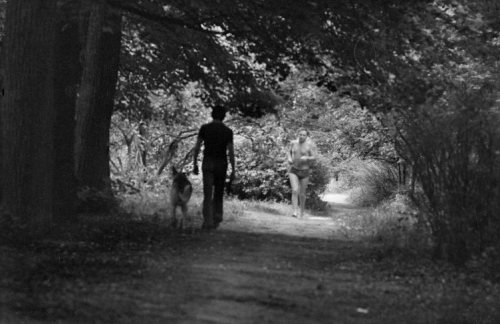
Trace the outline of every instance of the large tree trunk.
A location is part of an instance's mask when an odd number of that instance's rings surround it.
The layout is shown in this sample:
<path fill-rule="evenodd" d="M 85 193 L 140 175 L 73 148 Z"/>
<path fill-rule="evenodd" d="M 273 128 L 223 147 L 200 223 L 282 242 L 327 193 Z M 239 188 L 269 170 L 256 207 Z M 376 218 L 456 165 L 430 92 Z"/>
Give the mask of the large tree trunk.
<path fill-rule="evenodd" d="M 5 94 L 4 84 L 3 79 L 4 81 L 4 64 L 3 47 L 4 47 L 2 42 L 0 42 L 0 108 L 2 105 L 2 100 Z M 6 11 L 6 7 L 7 5 L 6 0 L 0 0 L 0 18 L 2 21 L 0 25 L 0 38 L 3 39 L 4 35 Z M 0 153 L 1 155 L 3 150 L 2 147 L 2 130 L 1 113 L 0 116 Z M 0 205 L 2 201 L 2 190 L 0 190 Z M 2 170 L 2 159 L 0 156 L 0 170 Z M 0 173 L 0 188 L 2 187 L 2 179 Z"/>
<path fill-rule="evenodd" d="M 110 190 L 109 147 L 109 133 L 117 80 L 121 39 L 121 16 L 110 13 L 104 2 L 92 2 L 89 20 L 84 60 L 85 60 L 80 91 L 77 103 L 76 122 L 76 132 L 75 161 L 77 181 L 80 187 L 87 187 L 102 190 Z"/>
<path fill-rule="evenodd" d="M 58 222 L 71 220 L 75 214 L 76 198 L 76 179 L 74 169 L 74 149 L 75 115 L 76 95 L 81 76 L 80 54 L 82 47 L 79 41 L 79 24 L 81 5 L 81 0 L 60 1 L 56 48 L 57 50 L 56 56 L 57 60 L 55 86 L 58 94 L 55 99 L 57 108 L 55 130 L 56 137 L 55 142 L 56 149 L 55 160 L 56 169 L 54 174 L 55 188 L 54 216 Z"/>
<path fill-rule="evenodd" d="M 2 192 L 4 212 L 3 217 L 11 217 L 16 224 L 24 225 L 31 229 L 43 229 L 51 222 L 54 208 L 54 152 L 55 102 L 54 97 L 56 13 L 56 2 L 43 0 L 19 0 L 8 2 L 6 24 L 6 34 L 4 46 L 5 96 L 2 101 L 1 119 L 2 123 Z"/>

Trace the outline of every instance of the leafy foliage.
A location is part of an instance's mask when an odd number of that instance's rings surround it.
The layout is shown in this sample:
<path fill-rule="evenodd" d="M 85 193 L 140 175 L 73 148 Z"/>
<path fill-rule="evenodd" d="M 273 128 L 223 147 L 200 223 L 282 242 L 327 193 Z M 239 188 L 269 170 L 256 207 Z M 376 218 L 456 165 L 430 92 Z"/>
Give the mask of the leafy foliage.
<path fill-rule="evenodd" d="M 286 135 L 283 129 L 277 126 L 276 119 L 272 116 L 266 116 L 256 121 L 238 118 L 227 122 L 232 125 L 236 135 L 235 140 L 235 150 L 238 172 L 238 182 L 234 187 L 233 193 L 242 199 L 251 199 L 286 201 L 290 199 L 291 192 L 287 176 L 287 169 L 285 163 L 286 158 L 283 147 L 284 138 Z"/>
<path fill-rule="evenodd" d="M 291 192 L 286 169 L 282 169 L 277 172 L 271 169 L 263 170 L 251 170 L 244 169 L 240 174 L 239 182 L 234 187 L 233 191 L 239 199 L 272 200 L 279 201 L 289 201 L 290 199 Z"/>
<path fill-rule="evenodd" d="M 438 1 L 431 12 L 439 18 L 438 22 L 422 21 L 428 28 L 428 34 L 433 46 L 426 49 L 418 60 L 421 66 L 420 71 L 427 73 L 423 89 L 406 93 L 407 99 L 398 101 L 405 104 L 392 116 L 396 131 L 398 153 L 410 164 L 421 187 L 421 193 L 417 190 L 417 200 L 422 208 L 427 211 L 427 221 L 431 227 L 437 255 L 458 263 L 463 263 L 472 256 L 481 254 L 488 246 L 495 247 L 498 241 L 494 233 L 498 230 L 499 223 L 498 212 L 498 149 L 499 145 L 498 124 L 498 78 L 497 70 L 500 48 L 498 27 L 498 5 L 488 1 Z M 409 77 L 424 79 L 420 72 L 410 71 Z M 441 56 L 441 49 L 447 49 L 449 55 Z M 439 51 L 431 54 L 431 48 Z"/>
<path fill-rule="evenodd" d="M 475 89 L 472 82 L 455 92 L 450 93 L 439 103 L 432 106 L 424 106 L 404 114 L 400 120 L 402 131 L 400 135 L 405 156 L 412 161 L 416 175 L 422 187 L 424 198 L 421 202 L 429 212 L 428 222 L 431 226 L 437 246 L 438 253 L 457 262 L 464 262 L 470 255 L 479 254 L 488 246 L 494 245 L 500 225 L 500 219 L 498 215 L 500 196 L 499 180 L 500 175 L 498 150 L 500 146 L 498 127 L 500 112 L 496 103 L 496 96 L 483 88 Z"/>
<path fill-rule="evenodd" d="M 209 119 L 209 110 L 204 107 L 197 95 L 197 83 L 189 83 L 182 89 L 171 95 L 157 96 L 151 96 L 150 111 L 150 118 L 143 120 L 131 111 L 118 111 L 113 115 L 110 142 L 112 179 L 115 189 L 121 192 L 138 193 L 150 192 L 163 193 L 166 189 L 170 175 L 169 171 L 171 164 L 181 170 L 189 171 L 191 167 L 193 146 L 199 127 Z M 139 129 L 142 124 L 147 131 L 141 136 Z M 161 164 L 165 164 L 165 170 L 157 176 Z M 143 152 L 145 157 L 145 165 L 142 159 Z"/>
<path fill-rule="evenodd" d="M 306 65 L 313 71 L 319 85 L 333 92 L 338 90 L 350 94 L 364 106 L 377 110 L 390 108 L 396 99 L 402 99 L 404 95 L 417 98 L 413 93 L 428 87 L 428 61 L 459 60 L 459 52 L 450 54 L 444 45 L 444 35 L 429 34 L 429 30 L 443 30 L 448 22 L 442 19 L 435 23 L 435 16 L 440 14 L 441 3 L 428 1 L 372 1 L 334 2 L 325 0 L 285 5 L 281 0 L 265 1 L 207 1 L 185 2 L 157 0 L 143 1 L 109 1 L 110 4 L 126 15 L 121 75 L 122 95 L 125 101 L 142 103 L 147 100 L 148 91 L 179 89 L 189 81 L 201 82 L 202 97 L 205 103 L 222 102 L 251 116 L 260 116 L 281 101 L 271 93 L 279 82 L 290 75 L 296 65 Z M 422 86 L 409 93 L 408 83 L 418 80 Z"/>
<path fill-rule="evenodd" d="M 394 167 L 389 164 L 374 160 L 368 160 L 352 159 L 346 162 L 344 168 L 351 168 L 350 172 L 346 172 L 346 179 L 344 181 L 348 182 L 353 190 L 351 194 L 351 198 L 352 202 L 359 206 L 376 206 L 394 196 L 399 187 L 398 179 L 398 175 Z"/>
<path fill-rule="evenodd" d="M 393 142 L 386 129 L 376 114 L 360 106 L 358 102 L 347 95 L 337 92 L 333 92 L 317 84 L 321 82 L 313 73 L 306 71 L 307 67 L 301 67 L 301 70 L 294 71 L 287 79 L 280 83 L 280 89 L 287 101 L 277 108 L 281 121 L 285 128 L 293 130 L 302 127 L 309 129 L 314 135 L 318 147 L 321 153 L 331 158 L 333 164 L 338 164 L 342 161 L 355 157 L 365 158 L 375 158 L 390 161 L 394 160 L 396 154 L 393 147 Z"/>

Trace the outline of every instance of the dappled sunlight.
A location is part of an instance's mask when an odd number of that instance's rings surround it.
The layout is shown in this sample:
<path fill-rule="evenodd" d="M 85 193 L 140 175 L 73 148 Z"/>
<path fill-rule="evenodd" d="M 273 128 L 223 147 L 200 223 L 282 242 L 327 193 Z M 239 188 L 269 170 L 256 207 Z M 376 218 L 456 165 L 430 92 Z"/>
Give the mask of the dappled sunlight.
<path fill-rule="evenodd" d="M 279 208 L 273 209 L 274 213 L 269 213 L 266 209 L 267 203 L 263 202 L 260 204 L 255 203 L 249 204 L 242 204 L 240 201 L 240 211 L 236 217 L 232 217 L 230 212 L 221 225 L 220 230 L 228 230 L 242 232 L 247 232 L 269 234 L 278 234 L 290 236 L 324 239 L 344 239 L 343 231 L 344 223 L 338 219 L 339 215 L 345 215 L 358 212 L 358 209 L 354 207 L 347 202 L 348 194 L 337 194 L 328 197 L 328 202 L 331 204 L 327 214 L 323 215 L 318 215 L 312 214 L 307 209 L 304 218 L 298 218 L 292 217 L 292 213 L 291 206 L 281 204 L 276 204 Z M 231 203 L 236 205 L 236 201 Z"/>
<path fill-rule="evenodd" d="M 303 237 L 327 239 L 338 238 L 335 234 L 340 227 L 331 217 L 323 217 L 307 216 L 303 218 L 294 218 L 290 215 L 277 215 L 251 211 L 246 211 L 239 217 L 237 221 L 230 221 L 222 223 L 220 229 L 243 232 L 247 232 L 271 234 L 278 234 Z"/>
<path fill-rule="evenodd" d="M 328 203 L 343 204 L 349 204 L 349 194 L 345 193 L 327 193 L 322 196 L 322 200 Z"/>

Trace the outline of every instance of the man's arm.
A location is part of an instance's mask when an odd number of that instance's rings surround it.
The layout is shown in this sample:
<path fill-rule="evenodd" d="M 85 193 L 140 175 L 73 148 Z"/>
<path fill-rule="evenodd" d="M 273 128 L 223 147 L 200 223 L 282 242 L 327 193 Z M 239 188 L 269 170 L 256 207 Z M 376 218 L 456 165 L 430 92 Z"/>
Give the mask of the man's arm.
<path fill-rule="evenodd" d="M 199 175 L 198 162 L 198 156 L 200 151 L 201 145 L 203 141 L 199 135 L 198 135 L 196 143 L 194 148 L 194 152 L 193 169 L 193 173 L 197 175 L 198 173 Z"/>
<path fill-rule="evenodd" d="M 235 170 L 236 172 L 235 165 L 234 146 L 233 141 L 230 141 L 227 146 L 228 153 L 229 157 L 229 161 L 231 165 L 232 169 L 231 176 L 233 179 L 235 176 Z"/>

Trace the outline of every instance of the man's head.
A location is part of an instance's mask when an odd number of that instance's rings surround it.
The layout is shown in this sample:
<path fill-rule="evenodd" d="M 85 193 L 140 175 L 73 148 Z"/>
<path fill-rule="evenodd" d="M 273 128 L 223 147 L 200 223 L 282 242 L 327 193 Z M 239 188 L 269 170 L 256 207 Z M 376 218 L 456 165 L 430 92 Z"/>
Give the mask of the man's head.
<path fill-rule="evenodd" d="M 226 111 L 224 107 L 219 105 L 217 105 L 212 108 L 212 118 L 218 120 L 223 121 L 225 117 L 226 113 Z"/>
<path fill-rule="evenodd" d="M 309 135 L 309 131 L 308 130 L 304 128 L 300 128 L 297 133 L 298 134 L 298 138 L 300 143 L 304 143 Z"/>

